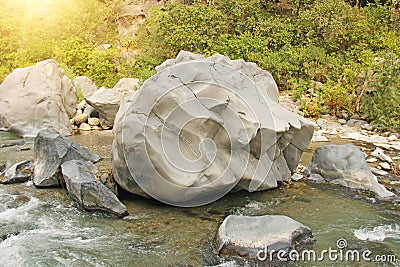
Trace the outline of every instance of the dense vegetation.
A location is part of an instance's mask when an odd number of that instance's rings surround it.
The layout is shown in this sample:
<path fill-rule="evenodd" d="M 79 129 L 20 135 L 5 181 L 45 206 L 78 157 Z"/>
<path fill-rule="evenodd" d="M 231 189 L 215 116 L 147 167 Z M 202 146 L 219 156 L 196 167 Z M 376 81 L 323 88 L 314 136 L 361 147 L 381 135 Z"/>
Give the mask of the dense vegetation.
<path fill-rule="evenodd" d="M 5 76 L 15 68 L 28 66 L 48 58 L 55 58 L 62 66 L 69 76 L 88 75 L 102 85 L 113 86 L 117 80 L 117 74 L 123 59 L 119 57 L 116 49 L 106 50 L 97 46 L 117 40 L 117 33 L 114 10 L 115 5 L 114 1 L 82 0 L 0 0 L 0 80 L 3 80 Z"/>
<path fill-rule="evenodd" d="M 155 9 L 136 39 L 125 38 L 123 43 L 117 38 L 115 8 L 119 1 L 79 0 L 63 1 L 53 0 L 55 4 L 50 16 L 44 17 L 35 24 L 18 27 L 24 21 L 17 15 L 11 15 L 7 6 L 0 6 L 1 41 L 0 49 L 3 56 L 1 60 L 0 79 L 16 67 L 28 65 L 48 57 L 53 57 L 63 64 L 70 75 L 87 75 L 100 85 L 111 86 L 122 76 L 132 76 L 143 80 L 154 74 L 154 67 L 168 58 L 173 57 L 182 49 L 207 55 L 218 53 L 224 54 L 233 59 L 241 58 L 255 62 L 274 76 L 281 90 L 291 90 L 307 116 L 317 116 L 328 113 L 338 115 L 344 110 L 349 114 L 359 112 L 367 114 L 376 126 L 400 128 L 400 20 L 399 1 L 393 0 L 384 1 L 334 0 L 201 0 L 183 1 L 187 4 L 171 4 L 166 7 Z M 128 60 L 121 55 L 118 46 L 139 52 L 133 60 Z M 113 45 L 111 49 L 99 49 L 98 45 L 108 43 Z M 68 3 L 70 9 L 61 9 L 61 3 Z"/>

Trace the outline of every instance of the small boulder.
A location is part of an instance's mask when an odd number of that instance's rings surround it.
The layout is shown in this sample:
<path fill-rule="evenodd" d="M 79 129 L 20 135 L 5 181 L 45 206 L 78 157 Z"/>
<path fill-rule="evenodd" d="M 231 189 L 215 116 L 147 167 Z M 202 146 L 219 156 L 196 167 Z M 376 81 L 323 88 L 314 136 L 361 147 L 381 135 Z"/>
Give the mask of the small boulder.
<path fill-rule="evenodd" d="M 366 160 L 368 164 L 369 163 L 374 163 L 378 161 L 378 159 L 373 157 L 372 157 L 370 158 L 369 158 Z"/>
<path fill-rule="evenodd" d="M 128 212 L 125 205 L 120 202 L 114 193 L 98 180 L 96 176 L 98 171 L 96 167 L 93 163 L 79 160 L 73 160 L 62 163 L 61 167 L 62 172 L 68 192 L 72 199 L 81 205 L 84 209 L 92 211 L 102 211 L 122 217 L 128 215 Z"/>
<path fill-rule="evenodd" d="M 82 123 L 79 127 L 79 130 L 82 131 L 90 131 L 91 129 L 90 125 L 86 123 Z"/>
<path fill-rule="evenodd" d="M 96 118 L 89 118 L 88 120 L 88 124 L 91 126 L 99 126 L 100 124 L 100 119 Z"/>
<path fill-rule="evenodd" d="M 94 154 L 82 147 L 77 143 L 63 136 L 57 131 L 53 129 L 44 129 L 39 132 L 35 139 L 34 148 L 35 163 L 34 178 L 34 184 L 38 187 L 47 187 L 58 186 L 60 173 L 59 168 L 63 162 L 75 159 L 80 159 L 94 162 L 98 162 L 101 158 L 96 154 Z"/>
<path fill-rule="evenodd" d="M 377 157 L 378 158 L 383 161 L 390 163 L 393 163 L 393 159 L 389 156 L 385 154 L 383 150 L 381 148 L 377 147 L 371 154 L 371 156 Z"/>
<path fill-rule="evenodd" d="M 348 120 L 346 124 L 347 126 L 354 127 L 360 127 L 365 124 L 367 124 L 367 122 L 363 120 L 359 119 L 355 119 L 353 118 L 349 120 Z"/>
<path fill-rule="evenodd" d="M 33 163 L 31 161 L 25 160 L 12 165 L 6 169 L 3 176 L 0 176 L 0 183 L 3 184 L 22 183 L 26 182 L 31 179 L 33 175 L 34 167 Z"/>
<path fill-rule="evenodd" d="M 104 129 L 108 129 L 112 127 L 114 123 L 115 117 L 119 109 L 121 101 L 126 97 L 131 95 L 139 85 L 139 80 L 132 78 L 123 78 L 115 85 L 113 89 L 102 87 L 98 90 L 94 92 L 92 96 L 85 98 L 86 102 L 98 111 L 101 123 L 101 125 Z"/>
<path fill-rule="evenodd" d="M 361 128 L 368 131 L 372 131 L 376 128 L 375 127 L 367 123 L 362 125 L 361 124 Z"/>
<path fill-rule="evenodd" d="M 366 190 L 374 192 L 379 196 L 383 198 L 392 197 L 394 194 L 386 189 L 383 185 L 379 184 L 376 176 L 372 173 L 370 168 L 365 159 L 364 153 L 359 150 L 356 146 L 348 144 L 346 145 L 326 145 L 317 148 L 314 153 L 307 173 L 311 175 L 315 174 L 321 176 L 324 180 L 334 184 L 337 184 L 352 188 Z"/>
<path fill-rule="evenodd" d="M 304 178 L 304 176 L 298 173 L 294 173 L 291 178 L 291 180 L 296 181 L 298 181 Z"/>
<path fill-rule="evenodd" d="M 87 114 L 83 114 L 85 113 L 78 115 L 73 118 L 75 124 L 80 125 L 83 123 L 87 122 L 87 121 L 89 117 L 89 115 Z"/>
<path fill-rule="evenodd" d="M 64 73 L 57 62 L 52 59 L 48 59 L 40 62 L 33 66 L 15 69 L 12 73 L 8 75 L 0 86 L 0 125 L 24 137 L 34 137 L 42 129 L 51 127 L 56 129 L 64 135 L 71 135 L 72 129 L 69 118 L 74 115 L 77 101 L 76 93 L 71 81 Z"/>
<path fill-rule="evenodd" d="M 380 166 L 383 170 L 390 171 L 391 169 L 391 167 L 389 163 L 385 162 L 381 162 L 380 164 L 379 162 L 379 168 Z"/>
<path fill-rule="evenodd" d="M 287 252 L 294 249 L 298 250 L 308 246 L 315 242 L 312 234 L 311 229 L 296 221 L 287 216 L 277 215 L 253 216 L 247 216 L 229 215 L 224 221 L 219 228 L 217 239 L 219 253 L 229 255 L 237 255 L 248 258 L 255 259 L 259 256 L 260 252 L 268 248 L 269 251 L 274 250 L 276 251 L 283 250 Z"/>
<path fill-rule="evenodd" d="M 389 173 L 383 170 L 373 167 L 371 167 L 371 170 L 373 174 L 380 176 L 387 176 Z"/>

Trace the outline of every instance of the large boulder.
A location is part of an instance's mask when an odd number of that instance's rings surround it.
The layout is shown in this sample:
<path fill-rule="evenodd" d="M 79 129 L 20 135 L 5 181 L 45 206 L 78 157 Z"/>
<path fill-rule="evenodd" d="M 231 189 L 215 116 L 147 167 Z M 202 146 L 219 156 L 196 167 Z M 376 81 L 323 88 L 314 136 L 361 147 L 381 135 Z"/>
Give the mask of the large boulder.
<path fill-rule="evenodd" d="M 17 69 L 7 76 L 0 86 L 0 125 L 24 137 L 34 137 L 42 128 L 56 128 L 62 135 L 67 135 L 71 134 L 72 128 L 69 119 L 74 115 L 77 100 L 76 93 L 71 81 L 60 68 L 59 64 L 51 59 L 40 62 L 33 66 Z"/>
<path fill-rule="evenodd" d="M 315 242 L 312 234 L 311 229 L 296 221 L 286 216 L 278 215 L 252 216 L 247 216 L 229 215 L 224 221 L 219 228 L 217 238 L 217 246 L 220 254 L 235 256 L 239 255 L 246 258 L 255 259 L 265 257 L 267 253 L 273 250 L 277 253 L 282 250 L 287 253 L 293 250 L 300 250 L 309 246 Z"/>
<path fill-rule="evenodd" d="M 250 63 L 243 60 L 233 60 L 218 54 L 208 58 L 183 51 L 174 59 L 168 60 L 156 68 L 157 74 L 146 81 L 120 108 L 115 121 L 113 151 L 113 171 L 116 182 L 128 192 L 145 196 L 150 196 L 167 203 L 180 206 L 193 206 L 205 204 L 218 199 L 234 188 L 256 191 L 277 187 L 279 181 L 288 181 L 295 170 L 303 152 L 307 147 L 313 135 L 314 127 L 312 123 L 300 116 L 287 110 L 278 103 L 278 88 L 271 74 L 261 69 L 254 63 Z"/>
<path fill-rule="evenodd" d="M 126 206 L 120 202 L 114 193 L 98 180 L 96 176 L 98 171 L 95 165 L 90 162 L 78 160 L 65 161 L 61 166 L 61 168 L 67 190 L 71 198 L 87 210 L 96 211 L 96 210 L 103 211 L 122 217 L 128 214 Z"/>
<path fill-rule="evenodd" d="M 35 139 L 34 146 L 35 167 L 34 172 L 34 184 L 38 187 L 53 187 L 59 185 L 60 171 L 60 165 L 64 162 L 71 160 L 82 160 L 94 162 L 98 162 L 100 160 L 100 156 L 92 153 L 75 142 L 65 137 L 55 129 L 44 129 L 39 132 Z"/>
<path fill-rule="evenodd" d="M 309 167 L 306 173 L 311 176 L 318 176 L 331 183 L 357 189 L 372 191 L 382 198 L 395 196 L 394 194 L 386 189 L 383 185 L 379 184 L 376 176 L 372 173 L 370 168 L 365 159 L 365 155 L 354 145 L 347 144 L 345 145 L 326 145 L 317 148 L 314 153 Z"/>
<path fill-rule="evenodd" d="M 26 182 L 32 178 L 33 174 L 34 166 L 32 162 L 27 160 L 19 162 L 18 162 L 8 167 L 7 168 L 4 172 L 4 174 L 0 175 L 0 184 L 4 184 L 21 183 Z"/>
<path fill-rule="evenodd" d="M 139 85 L 140 80 L 132 78 L 123 78 L 111 89 L 106 88 L 102 87 L 90 96 L 85 98 L 86 102 L 99 112 L 101 126 L 105 129 L 111 128 L 113 126 L 115 117 L 119 109 L 121 101 L 126 97 L 132 94 Z"/>

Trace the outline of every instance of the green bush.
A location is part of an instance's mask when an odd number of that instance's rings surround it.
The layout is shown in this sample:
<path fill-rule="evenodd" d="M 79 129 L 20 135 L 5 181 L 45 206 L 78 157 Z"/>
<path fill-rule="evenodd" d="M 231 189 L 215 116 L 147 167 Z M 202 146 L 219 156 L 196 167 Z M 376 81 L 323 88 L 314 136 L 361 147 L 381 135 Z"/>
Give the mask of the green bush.
<path fill-rule="evenodd" d="M 385 128 L 389 127 L 400 128 L 400 61 L 399 57 L 392 53 L 389 53 L 381 57 L 375 59 L 372 66 L 372 74 L 367 76 L 365 89 L 364 90 L 365 96 L 362 102 L 362 112 L 368 115 L 374 125 L 380 127 Z"/>
<path fill-rule="evenodd" d="M 117 40 L 115 7 L 119 0 L 61 0 L 49 5 L 48 15 L 24 17 L 24 9 L 9 1 L 0 7 L 0 80 L 15 67 L 22 67 L 50 57 L 55 57 L 71 76 L 85 75 L 94 80 L 98 85 L 112 87 L 121 77 L 136 77 L 143 81 L 155 73 L 154 67 L 169 58 L 175 57 L 181 49 L 208 56 L 218 52 L 234 59 L 242 58 L 256 63 L 261 67 L 271 72 L 278 84 L 280 90 L 292 90 L 304 113 L 309 116 L 318 116 L 322 114 L 337 114 L 344 110 L 350 114 L 361 111 L 368 115 L 374 124 L 380 127 L 400 127 L 398 116 L 399 71 L 400 43 L 398 1 L 380 1 L 351 6 L 346 0 L 241 0 L 187 1 L 190 5 L 172 4 L 154 9 L 135 39 L 127 39 L 122 44 Z M 136 54 L 125 55 L 117 49 L 119 45 Z M 98 49 L 99 44 L 111 43 L 113 48 L 106 50 Z"/>

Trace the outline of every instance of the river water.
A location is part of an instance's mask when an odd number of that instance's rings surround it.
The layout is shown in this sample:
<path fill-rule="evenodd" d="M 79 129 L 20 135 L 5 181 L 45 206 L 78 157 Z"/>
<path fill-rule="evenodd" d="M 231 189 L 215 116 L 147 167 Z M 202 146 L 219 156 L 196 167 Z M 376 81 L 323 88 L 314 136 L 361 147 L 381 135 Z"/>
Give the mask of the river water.
<path fill-rule="evenodd" d="M 71 201 L 63 189 L 37 189 L 29 182 L 25 184 L 11 185 L 0 185 L 0 266 L 203 266 L 216 264 L 222 259 L 215 257 L 213 245 L 216 231 L 225 217 L 230 214 L 256 215 L 275 214 L 286 215 L 310 227 L 317 241 L 313 249 L 318 253 L 328 248 L 337 249 L 336 243 L 338 239 L 345 239 L 348 245 L 347 249 L 362 251 L 369 249 L 376 255 L 395 255 L 400 259 L 400 205 L 375 200 L 373 196 L 336 186 L 301 182 L 293 182 L 274 190 L 254 193 L 239 192 L 229 194 L 220 200 L 205 206 L 194 208 L 181 208 L 173 207 L 154 201 L 132 196 L 121 196 L 122 201 L 126 204 L 130 215 L 121 220 L 98 212 L 91 213 L 84 211 Z M 107 172 L 111 165 L 111 153 L 112 134 L 108 131 L 86 134 L 72 135 L 73 139 L 93 152 L 100 154 L 104 159 L 98 164 L 100 171 Z M 24 146 L 0 148 L 0 162 L 33 159 L 33 139 L 26 139 Z M 362 262 L 333 262 L 325 258 L 324 262 L 295 262 L 291 266 L 397 266 L 394 264 L 382 264 Z M 18 139 L 9 133 L 0 132 L 0 145 Z M 312 144 L 311 149 L 307 151 L 302 159 L 302 164 L 306 165 L 312 154 L 312 149 L 317 144 Z M 262 262 L 259 266 L 268 266 L 267 262 Z M 21 147 L 29 150 L 19 151 Z"/>

